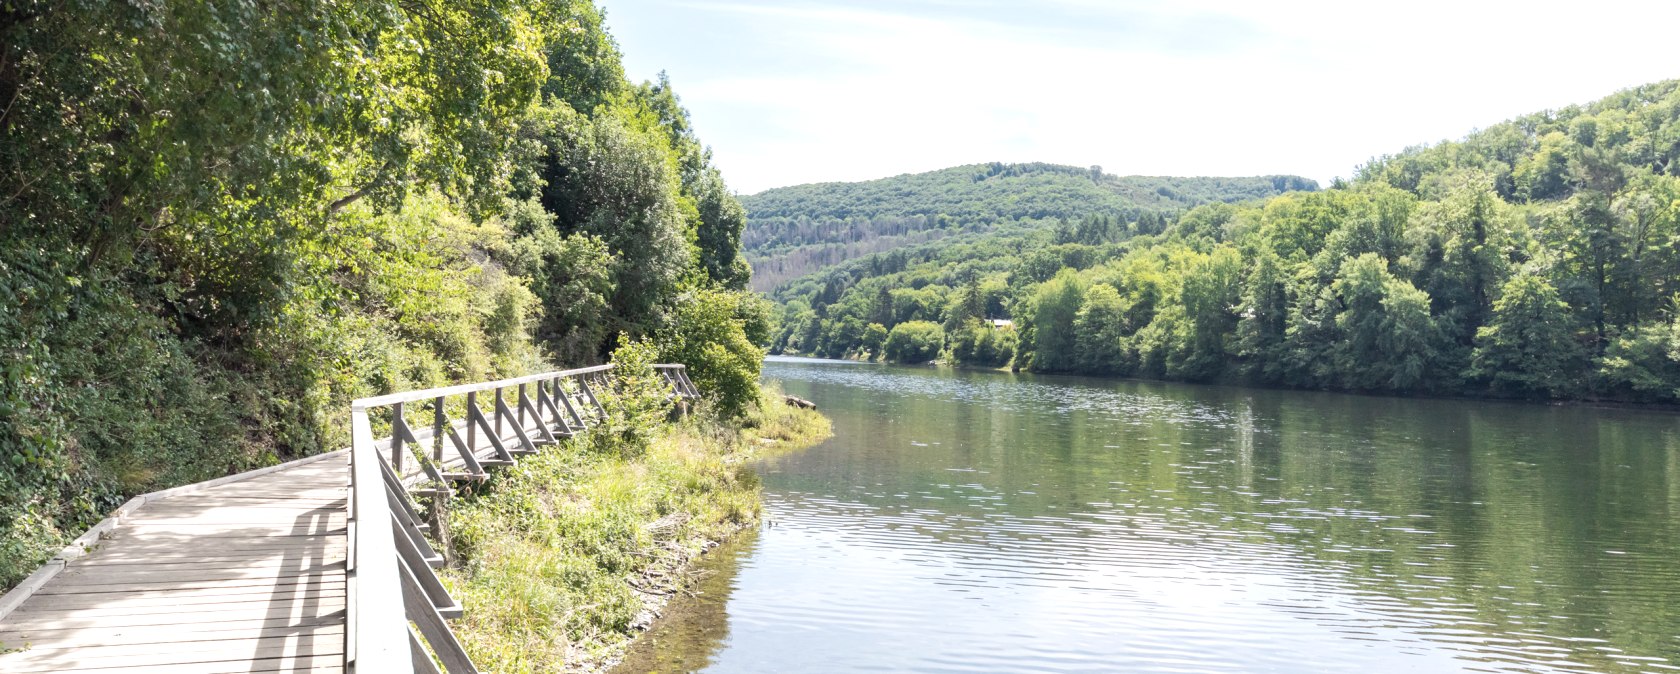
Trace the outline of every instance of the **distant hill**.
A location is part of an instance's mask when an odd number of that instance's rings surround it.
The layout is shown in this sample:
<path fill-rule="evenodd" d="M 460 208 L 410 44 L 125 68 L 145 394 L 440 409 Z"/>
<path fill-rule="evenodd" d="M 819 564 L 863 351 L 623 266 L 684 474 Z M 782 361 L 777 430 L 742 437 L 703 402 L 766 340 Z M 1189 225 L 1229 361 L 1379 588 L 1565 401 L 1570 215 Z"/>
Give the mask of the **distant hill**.
<path fill-rule="evenodd" d="M 1626 89 L 1594 102 L 1529 114 L 1447 141 L 1374 158 L 1328 190 L 1295 192 L 1237 204 L 1207 203 L 1173 216 L 1159 228 L 1098 213 L 1065 222 L 1018 221 L 849 260 L 778 286 L 774 351 L 917 362 L 933 357 L 968 365 L 1073 373 L 1375 392 L 1680 403 L 1680 102 L 1680 79 Z"/>
<path fill-rule="evenodd" d="M 753 288 L 766 291 L 790 280 L 857 257 L 947 237 L 955 233 L 981 231 L 1005 222 L 1077 220 L 1089 215 L 1104 215 L 1129 223 L 1143 222 L 1146 228 L 1196 205 L 1218 202 L 1234 203 L 1266 198 L 1290 191 L 1316 191 L 1317 182 L 1296 176 L 1196 177 L 1112 176 L 1095 167 L 1084 168 L 1040 163 L 1016 164 L 993 163 L 960 166 L 936 171 L 852 183 L 830 182 L 779 188 L 740 198 L 749 217 L 742 244 L 754 269 Z"/>

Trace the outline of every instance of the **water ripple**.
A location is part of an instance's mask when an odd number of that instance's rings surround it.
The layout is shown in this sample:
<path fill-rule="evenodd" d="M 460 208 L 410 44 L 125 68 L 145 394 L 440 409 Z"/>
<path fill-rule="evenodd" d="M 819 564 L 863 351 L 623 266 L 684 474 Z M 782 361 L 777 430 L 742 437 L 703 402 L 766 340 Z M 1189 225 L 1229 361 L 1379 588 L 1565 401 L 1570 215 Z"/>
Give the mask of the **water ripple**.
<path fill-rule="evenodd" d="M 1666 414 L 1379 398 L 860 366 L 773 364 L 765 372 L 795 394 L 815 400 L 836 420 L 836 438 L 821 448 L 764 465 L 767 526 L 746 549 L 717 561 L 729 580 L 718 592 L 729 636 L 664 646 L 702 650 L 705 671 L 1122 672 L 1680 672 L 1680 430 Z"/>

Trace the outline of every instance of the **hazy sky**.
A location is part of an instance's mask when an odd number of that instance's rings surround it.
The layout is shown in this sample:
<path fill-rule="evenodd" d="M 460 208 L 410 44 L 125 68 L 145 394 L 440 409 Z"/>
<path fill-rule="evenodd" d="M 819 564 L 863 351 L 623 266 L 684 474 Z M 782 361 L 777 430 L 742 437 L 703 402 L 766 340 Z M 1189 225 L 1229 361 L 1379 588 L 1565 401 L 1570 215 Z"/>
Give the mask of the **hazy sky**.
<path fill-rule="evenodd" d="M 1680 76 L 1680 52 L 1675 51 L 1680 1 L 1624 0 L 1498 2 L 1459 0 L 1265 2 L 1252 0 L 1103 1 L 903 0 L 602 0 L 630 77 L 641 81 L 666 70 L 732 187 L 743 193 L 805 182 L 866 179 L 988 161 L 1041 161 L 1082 166 L 1097 164 L 1116 174 L 1209 175 L 1299 174 L 1325 182 L 1376 155 L 1464 134 L 1517 115 L 1592 100 L 1624 87 Z"/>

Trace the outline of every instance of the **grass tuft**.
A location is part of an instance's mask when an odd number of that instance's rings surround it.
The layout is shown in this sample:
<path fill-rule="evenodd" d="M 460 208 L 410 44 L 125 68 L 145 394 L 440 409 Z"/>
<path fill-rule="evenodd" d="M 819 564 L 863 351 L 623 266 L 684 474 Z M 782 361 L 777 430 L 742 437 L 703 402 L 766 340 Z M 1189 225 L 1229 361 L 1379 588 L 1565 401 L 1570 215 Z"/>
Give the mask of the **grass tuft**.
<path fill-rule="evenodd" d="M 778 389 L 767 387 L 742 420 L 726 423 L 705 408 L 679 422 L 662 425 L 644 453 L 603 451 L 599 439 L 563 443 L 498 474 L 487 489 L 455 503 L 449 515 L 457 560 L 443 575 L 452 593 L 467 607 L 466 615 L 452 625 L 481 670 L 501 672 L 600 671 L 618 658 L 669 597 L 685 590 L 684 568 L 699 555 L 741 529 L 757 523 L 760 514 L 759 479 L 743 462 L 755 457 L 814 445 L 831 435 L 830 421 L 816 412 L 784 406 Z"/>

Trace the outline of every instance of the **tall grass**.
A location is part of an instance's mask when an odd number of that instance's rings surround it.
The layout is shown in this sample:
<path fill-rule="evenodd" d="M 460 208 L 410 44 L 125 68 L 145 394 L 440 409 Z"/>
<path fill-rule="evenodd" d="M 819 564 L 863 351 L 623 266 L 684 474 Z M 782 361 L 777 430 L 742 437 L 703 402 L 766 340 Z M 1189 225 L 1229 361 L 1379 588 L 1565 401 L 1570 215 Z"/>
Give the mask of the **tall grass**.
<path fill-rule="evenodd" d="M 744 418 L 731 422 L 703 409 L 681 421 L 659 425 L 644 449 L 602 446 L 636 439 L 578 439 L 550 448 L 497 475 L 484 492 L 459 500 L 449 514 L 456 557 L 444 580 L 468 611 L 453 626 L 481 669 L 500 672 L 597 671 L 616 658 L 667 597 L 684 587 L 683 569 L 691 560 L 741 528 L 755 524 L 760 514 L 759 481 L 744 461 L 769 452 L 815 445 L 830 434 L 829 420 L 815 412 L 783 406 L 779 393 L 767 390 Z"/>

